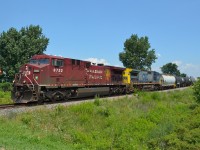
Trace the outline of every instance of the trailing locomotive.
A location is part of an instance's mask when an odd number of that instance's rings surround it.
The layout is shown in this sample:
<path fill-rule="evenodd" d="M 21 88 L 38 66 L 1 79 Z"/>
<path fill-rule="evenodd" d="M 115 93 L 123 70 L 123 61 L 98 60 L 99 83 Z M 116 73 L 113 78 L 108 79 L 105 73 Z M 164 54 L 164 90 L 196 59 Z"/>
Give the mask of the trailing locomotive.
<path fill-rule="evenodd" d="M 26 64 L 21 67 L 19 73 L 15 75 L 15 79 L 13 84 L 12 99 L 15 103 L 26 103 L 35 101 L 42 102 L 48 100 L 55 101 L 67 99 L 75 97 L 80 97 L 96 95 L 103 95 L 125 93 L 126 91 L 126 85 L 122 81 L 122 72 L 126 69 L 124 68 L 109 66 L 105 66 L 101 64 L 96 65 L 90 64 L 92 62 L 60 57 L 56 56 L 46 55 L 36 55 L 31 58 L 30 62 Z"/>
<path fill-rule="evenodd" d="M 126 68 L 123 74 L 125 80 L 124 81 L 125 83 L 130 84 L 135 88 L 143 90 L 142 89 L 160 90 L 174 88 L 179 87 L 183 87 L 192 85 L 195 81 L 196 80 L 192 77 L 179 77 L 171 75 L 165 74 L 161 74 L 155 71 L 146 71 L 136 70 L 128 68 Z"/>
<path fill-rule="evenodd" d="M 134 91 L 134 88 L 141 89 L 161 90 L 164 89 L 180 87 L 188 86 L 195 82 L 194 78 L 184 77 L 185 78 L 161 74 L 155 71 L 144 71 L 127 68 L 118 67 L 110 66 L 105 66 L 102 64 L 92 64 L 91 62 L 61 57 L 48 55 L 34 55 L 30 60 L 30 62 L 22 66 L 19 71 L 15 76 L 13 84 L 13 89 L 11 93 L 12 100 L 16 103 L 27 103 L 37 101 L 35 102 L 41 103 L 45 101 L 53 101 L 66 100 L 72 98 L 91 96 L 98 95 L 109 95 L 130 93 Z"/>

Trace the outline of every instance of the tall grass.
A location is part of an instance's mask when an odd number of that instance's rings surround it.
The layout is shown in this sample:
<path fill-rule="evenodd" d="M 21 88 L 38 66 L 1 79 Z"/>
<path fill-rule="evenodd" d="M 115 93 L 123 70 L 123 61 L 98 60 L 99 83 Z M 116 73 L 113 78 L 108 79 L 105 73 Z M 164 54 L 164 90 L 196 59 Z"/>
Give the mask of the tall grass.
<path fill-rule="evenodd" d="M 87 102 L 80 104 L 66 107 L 62 106 L 57 107 L 53 110 L 40 110 L 33 112 L 25 113 L 20 115 L 14 114 L 8 118 L 0 118 L 0 148 L 13 149 L 107 149 L 174 149 L 200 149 L 199 140 L 200 130 L 199 125 L 200 111 L 199 106 L 191 96 L 192 92 L 191 89 L 178 92 L 156 93 L 140 93 L 135 97 L 130 98 L 126 97 L 115 101 L 102 100 L 97 97 L 94 102 Z"/>

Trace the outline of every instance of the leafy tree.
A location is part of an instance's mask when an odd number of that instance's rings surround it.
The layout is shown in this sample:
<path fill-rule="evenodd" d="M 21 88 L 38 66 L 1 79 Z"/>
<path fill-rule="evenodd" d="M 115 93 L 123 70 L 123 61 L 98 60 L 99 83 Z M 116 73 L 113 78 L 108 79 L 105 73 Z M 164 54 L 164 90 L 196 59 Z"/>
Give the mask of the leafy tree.
<path fill-rule="evenodd" d="M 180 71 L 178 70 L 178 66 L 174 63 L 168 63 L 164 65 L 161 67 L 161 69 L 162 73 L 166 74 L 177 75 L 175 76 L 180 76 Z"/>
<path fill-rule="evenodd" d="M 46 50 L 49 40 L 49 39 L 44 36 L 42 32 L 42 28 L 38 26 L 35 26 L 31 25 L 28 27 L 24 27 L 20 29 L 22 30 L 16 31 L 18 30 L 14 28 L 10 28 L 7 32 L 2 32 L 0 35 L 0 65 L 4 73 L 7 77 L 13 78 L 15 73 L 16 73 L 21 65 L 28 62 L 28 61 L 33 55 L 37 54 L 41 54 Z"/>
<path fill-rule="evenodd" d="M 195 98 L 198 103 L 200 103 L 200 80 L 199 78 L 195 84 L 194 83 L 193 89 L 193 93 Z"/>
<path fill-rule="evenodd" d="M 182 77 L 186 77 L 188 75 L 184 73 L 181 73 L 180 76 Z"/>
<path fill-rule="evenodd" d="M 124 46 L 124 51 L 120 53 L 119 54 L 119 58 L 121 62 L 122 60 L 123 65 L 126 67 L 138 69 L 151 70 L 151 66 L 153 62 L 154 63 L 157 58 L 155 54 L 155 50 L 153 49 L 150 50 L 150 46 L 151 47 L 147 36 L 139 38 L 136 33 L 135 35 L 131 35 L 131 37 L 125 41 Z"/>

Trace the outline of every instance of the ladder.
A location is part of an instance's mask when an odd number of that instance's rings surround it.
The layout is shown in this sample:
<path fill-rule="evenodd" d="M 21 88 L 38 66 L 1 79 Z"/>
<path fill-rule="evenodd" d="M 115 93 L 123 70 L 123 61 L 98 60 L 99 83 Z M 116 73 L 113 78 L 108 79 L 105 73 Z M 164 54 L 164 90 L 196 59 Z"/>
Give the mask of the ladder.
<path fill-rule="evenodd" d="M 36 100 L 37 100 L 38 97 L 36 92 L 34 88 L 34 86 L 35 85 L 32 84 L 28 85 L 28 87 L 32 93 L 33 99 Z"/>

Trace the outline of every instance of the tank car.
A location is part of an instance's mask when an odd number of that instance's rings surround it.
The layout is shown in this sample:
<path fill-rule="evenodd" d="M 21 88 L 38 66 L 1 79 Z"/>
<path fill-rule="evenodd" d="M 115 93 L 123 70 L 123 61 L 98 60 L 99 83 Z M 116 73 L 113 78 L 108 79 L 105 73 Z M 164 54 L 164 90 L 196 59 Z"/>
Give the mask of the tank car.
<path fill-rule="evenodd" d="M 177 77 L 175 77 L 176 81 L 176 87 L 183 87 L 185 82 L 184 77 L 175 76 Z"/>
<path fill-rule="evenodd" d="M 126 92 L 126 84 L 123 83 L 122 78 L 122 73 L 125 69 L 125 68 L 110 66 L 98 65 L 94 65 L 90 63 L 92 62 L 55 56 L 47 55 L 36 55 L 31 58 L 29 63 L 22 66 L 19 71 L 16 75 L 13 83 L 12 99 L 16 103 L 27 103 L 36 101 L 40 102 L 47 101 L 57 101 L 71 98 L 76 97 L 80 97 L 97 95 L 117 94 Z"/>
<path fill-rule="evenodd" d="M 196 79 L 195 78 L 191 76 L 191 78 L 190 76 L 191 81 L 192 86 L 196 81 Z"/>
<path fill-rule="evenodd" d="M 173 88 L 177 87 L 176 86 L 176 80 L 175 76 L 171 75 L 162 74 L 162 84 L 161 85 L 162 89 Z"/>
<path fill-rule="evenodd" d="M 189 86 L 193 83 L 192 82 L 190 77 L 184 77 L 184 79 L 185 83 L 184 81 L 184 86 Z"/>

